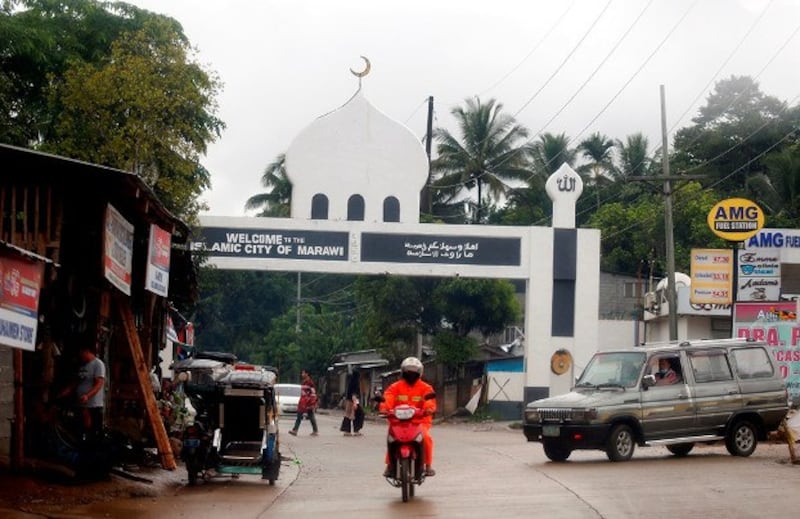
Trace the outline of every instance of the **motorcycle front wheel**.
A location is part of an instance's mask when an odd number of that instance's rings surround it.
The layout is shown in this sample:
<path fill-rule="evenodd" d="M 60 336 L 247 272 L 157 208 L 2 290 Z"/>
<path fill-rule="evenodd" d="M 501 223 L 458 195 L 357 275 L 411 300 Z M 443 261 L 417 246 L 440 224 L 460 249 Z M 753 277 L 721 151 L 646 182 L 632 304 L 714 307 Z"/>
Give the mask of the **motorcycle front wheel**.
<path fill-rule="evenodd" d="M 413 497 L 412 481 L 412 477 L 410 469 L 410 459 L 406 458 L 400 459 L 400 476 L 402 495 L 402 501 L 407 502 L 412 495 Z"/>

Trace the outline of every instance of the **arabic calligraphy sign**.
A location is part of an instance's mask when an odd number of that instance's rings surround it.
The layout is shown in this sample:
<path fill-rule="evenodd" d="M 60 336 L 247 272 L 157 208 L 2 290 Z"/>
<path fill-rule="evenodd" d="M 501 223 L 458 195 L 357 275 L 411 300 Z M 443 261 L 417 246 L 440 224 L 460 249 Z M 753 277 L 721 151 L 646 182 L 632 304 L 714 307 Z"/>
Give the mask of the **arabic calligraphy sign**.
<path fill-rule="evenodd" d="M 361 239 L 361 262 L 429 263 L 510 266 L 519 266 L 521 261 L 521 243 L 519 238 L 506 238 L 463 236 L 449 236 L 418 234 L 389 234 L 364 232 Z"/>

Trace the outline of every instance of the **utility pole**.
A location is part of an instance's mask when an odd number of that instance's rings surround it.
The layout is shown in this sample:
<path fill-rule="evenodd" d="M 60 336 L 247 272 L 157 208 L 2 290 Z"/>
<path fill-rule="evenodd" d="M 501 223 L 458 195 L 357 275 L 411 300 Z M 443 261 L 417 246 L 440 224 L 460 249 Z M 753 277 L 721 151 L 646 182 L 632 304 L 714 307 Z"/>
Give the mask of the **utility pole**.
<path fill-rule="evenodd" d="M 429 215 L 432 214 L 432 197 L 430 185 L 431 179 L 431 158 L 433 114 L 433 96 L 428 96 L 428 110 L 426 134 L 426 152 L 428 160 L 428 174 L 426 183 L 423 192 L 423 212 Z"/>
<path fill-rule="evenodd" d="M 301 272 L 297 272 L 296 301 L 296 332 L 298 333 L 300 332 L 301 316 Z"/>
<path fill-rule="evenodd" d="M 677 295 L 675 283 L 675 254 L 672 206 L 672 192 L 671 181 L 702 179 L 705 175 L 680 175 L 674 176 L 670 175 L 668 147 L 668 138 L 666 122 L 665 90 L 664 85 L 660 85 L 662 144 L 661 150 L 662 158 L 662 177 L 655 176 L 629 177 L 629 180 L 656 181 L 663 181 L 663 190 L 665 210 L 665 240 L 667 268 L 667 301 L 669 308 L 669 336 L 671 341 L 678 340 L 677 301 Z"/>
<path fill-rule="evenodd" d="M 662 169 L 664 181 L 665 213 L 666 250 L 667 262 L 667 297 L 669 308 L 669 331 L 670 341 L 678 340 L 677 313 L 677 302 L 675 282 L 675 259 L 672 210 L 672 197 L 670 179 L 667 126 L 666 121 L 665 92 L 664 84 L 660 86 L 662 141 Z"/>

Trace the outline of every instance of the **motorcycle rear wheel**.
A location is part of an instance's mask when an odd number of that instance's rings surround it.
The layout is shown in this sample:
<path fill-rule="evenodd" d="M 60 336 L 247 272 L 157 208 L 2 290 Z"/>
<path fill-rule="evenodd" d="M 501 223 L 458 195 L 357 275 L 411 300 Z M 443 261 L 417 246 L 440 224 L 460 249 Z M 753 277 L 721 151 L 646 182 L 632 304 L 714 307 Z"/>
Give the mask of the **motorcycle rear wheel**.
<path fill-rule="evenodd" d="M 413 486 L 410 468 L 410 459 L 406 458 L 400 459 L 400 475 L 402 495 L 402 502 L 408 502 L 409 498 L 413 496 Z"/>

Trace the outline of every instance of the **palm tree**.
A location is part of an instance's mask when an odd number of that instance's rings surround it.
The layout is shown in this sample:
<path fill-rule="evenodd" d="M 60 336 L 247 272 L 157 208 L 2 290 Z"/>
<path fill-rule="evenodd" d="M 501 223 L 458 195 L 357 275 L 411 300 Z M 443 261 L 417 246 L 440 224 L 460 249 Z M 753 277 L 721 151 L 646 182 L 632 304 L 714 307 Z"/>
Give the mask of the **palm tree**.
<path fill-rule="evenodd" d="M 491 99 L 484 104 L 476 97 L 465 100 L 466 107 L 456 107 L 451 112 L 457 120 L 461 136 L 461 141 L 445 129 L 437 128 L 433 134 L 437 143 L 437 157 L 432 164 L 433 171 L 440 175 L 432 185 L 445 194 L 445 202 L 450 202 L 465 189 L 477 188 L 477 209 L 474 222 L 480 222 L 482 218 L 483 196 L 483 185 L 487 186 L 490 199 L 506 193 L 508 181 L 522 178 L 528 173 L 524 148 L 516 143 L 527 136 L 527 130 L 511 116 L 502 113 L 502 104 Z"/>
<path fill-rule="evenodd" d="M 566 163 L 573 167 L 576 156 L 576 150 L 569 148 L 570 139 L 563 133 L 557 135 L 547 132 L 539 136 L 537 141 L 528 146 L 528 151 L 532 158 L 535 172 L 546 178 L 560 168 L 562 164 Z"/>
<path fill-rule="evenodd" d="M 285 165 L 285 153 L 277 156 L 275 160 L 266 167 L 261 178 L 261 184 L 269 191 L 251 196 L 246 202 L 245 210 L 261 210 L 256 216 L 267 217 L 290 217 L 292 186 L 286 174 Z"/>
<path fill-rule="evenodd" d="M 628 135 L 625 142 L 617 140 L 616 145 L 619 157 L 619 163 L 617 167 L 617 176 L 623 180 L 631 176 L 643 176 L 649 171 L 652 160 L 648 156 L 648 139 L 640 132 L 634 134 Z"/>
<path fill-rule="evenodd" d="M 594 186 L 596 194 L 596 206 L 599 210 L 600 200 L 600 190 L 601 178 L 606 178 L 606 175 L 613 174 L 614 167 L 612 159 L 614 145 L 614 141 L 596 131 L 589 137 L 585 139 L 579 144 L 578 149 L 584 158 L 590 161 L 577 169 L 582 173 L 588 172 Z"/>

